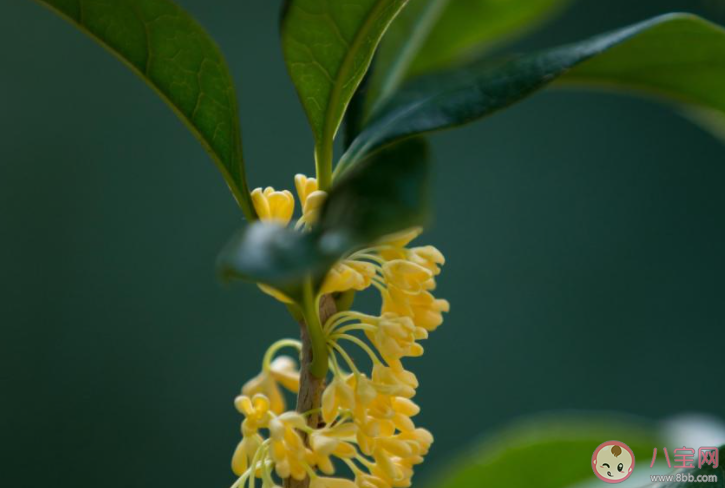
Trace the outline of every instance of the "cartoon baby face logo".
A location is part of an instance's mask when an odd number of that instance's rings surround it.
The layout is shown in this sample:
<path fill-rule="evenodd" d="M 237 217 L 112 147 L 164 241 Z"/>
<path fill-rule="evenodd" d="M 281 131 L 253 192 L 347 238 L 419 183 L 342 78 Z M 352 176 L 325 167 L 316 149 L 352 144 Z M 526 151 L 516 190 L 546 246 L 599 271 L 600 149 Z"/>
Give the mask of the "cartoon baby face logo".
<path fill-rule="evenodd" d="M 619 483 L 629 478 L 633 470 L 635 463 L 635 458 L 631 449 L 624 443 L 617 441 L 608 441 L 599 445 L 595 450 L 592 457 L 592 467 L 595 475 L 601 480 L 608 483 Z"/>

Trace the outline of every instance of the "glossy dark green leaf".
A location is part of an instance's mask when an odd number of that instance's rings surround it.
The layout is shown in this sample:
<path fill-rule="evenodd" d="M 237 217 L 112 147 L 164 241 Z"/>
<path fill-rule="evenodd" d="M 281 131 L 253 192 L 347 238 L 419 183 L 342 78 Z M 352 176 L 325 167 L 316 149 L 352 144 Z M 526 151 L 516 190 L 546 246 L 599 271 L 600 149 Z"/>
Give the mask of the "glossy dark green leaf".
<path fill-rule="evenodd" d="M 186 12 L 169 0 L 37 0 L 73 24 L 111 52 L 156 91 L 169 105 L 207 150 L 218 167 L 239 204 L 250 219 L 255 216 L 245 178 L 236 96 L 232 79 L 225 61 L 217 45 L 198 23 Z"/>
<path fill-rule="evenodd" d="M 326 255 L 321 250 L 316 236 L 310 233 L 304 233 L 270 222 L 255 221 L 235 234 L 219 255 L 217 262 L 217 268 L 222 279 L 226 281 L 234 279 L 238 279 L 270 285 L 297 300 L 301 295 L 301 288 L 306 275 L 323 273 L 335 262 L 335 257 Z"/>
<path fill-rule="evenodd" d="M 381 237 L 421 223 L 427 213 L 428 152 L 426 143 L 419 139 L 412 139 L 384 148 L 370 157 L 337 181 L 322 211 L 318 227 L 326 240 L 325 245 L 331 246 L 337 254 L 367 244 Z"/>
<path fill-rule="evenodd" d="M 493 65 L 488 61 L 470 64 L 463 69 L 446 71 L 413 80 L 392 97 L 352 144 L 341 160 L 337 173 L 370 150 L 400 138 L 459 125 L 475 120 L 515 103 L 554 81 L 590 87 L 623 89 L 663 97 L 688 106 L 721 114 L 725 112 L 725 29 L 695 16 L 684 14 L 669 14 L 584 41 Z"/>
<path fill-rule="evenodd" d="M 236 235 L 221 253 L 218 262 L 219 273 L 226 279 L 241 279 L 270 285 L 295 299 L 299 298 L 304 280 L 311 275 L 318 283 L 334 263 L 351 252 L 372 243 L 382 237 L 423 223 L 426 215 L 426 191 L 429 168 L 427 146 L 422 139 L 410 139 L 384 148 L 372 154 L 336 182 L 329 194 L 314 229 L 308 232 L 297 231 L 271 223 L 255 222 Z"/>
<path fill-rule="evenodd" d="M 394 92 L 402 82 L 414 76 L 445 67 L 482 53 L 503 42 L 508 41 L 538 25 L 560 10 L 569 0 L 417 0 L 410 3 L 392 24 L 381 43 L 376 58 L 376 68 L 371 84 L 367 103 L 368 112 Z"/>
<path fill-rule="evenodd" d="M 581 416 L 571 414 L 560 418 L 534 418 L 514 425 L 486 439 L 468 452 L 458 454 L 453 462 L 421 484 L 425 488 L 470 488 L 493 487 L 518 488 L 566 488 L 591 482 L 592 486 L 605 485 L 595 477 L 591 464 L 592 453 L 601 443 L 611 440 L 617 440 L 625 443 L 633 450 L 636 459 L 634 474 L 642 466 L 648 467 L 642 460 L 652 456 L 653 447 L 660 444 L 655 426 L 641 423 L 611 415 Z"/>
<path fill-rule="evenodd" d="M 287 67 L 311 125 L 315 138 L 318 164 L 331 165 L 333 140 L 340 126 L 345 111 L 359 84 L 365 75 L 380 39 L 391 22 L 408 0 L 289 0 L 285 4 L 281 27 L 283 50 Z M 327 184 L 320 175 L 322 189 L 326 188 Z"/>

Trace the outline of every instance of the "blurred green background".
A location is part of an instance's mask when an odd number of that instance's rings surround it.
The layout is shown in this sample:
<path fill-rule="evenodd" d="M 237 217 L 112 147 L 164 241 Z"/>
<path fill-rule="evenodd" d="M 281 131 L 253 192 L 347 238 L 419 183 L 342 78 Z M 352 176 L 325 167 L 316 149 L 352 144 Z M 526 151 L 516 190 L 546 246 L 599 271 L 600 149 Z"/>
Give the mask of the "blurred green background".
<path fill-rule="evenodd" d="M 0 476 L 3 486 L 28 487 L 48 483 L 58 487 L 200 486 L 225 487 L 232 482 L 229 459 L 239 438 L 240 417 L 231 404 L 241 385 L 258 370 L 263 350 L 275 339 L 298 331 L 282 307 L 249 285 L 220 286 L 212 267 L 218 250 L 242 223 L 240 213 L 207 155 L 167 107 L 125 67 L 49 11 L 27 0 L 0 5 L 0 41 L 3 65 L 0 83 Z M 475 126 L 434 136 L 436 219 L 422 241 L 437 245 L 448 257 L 438 292 L 452 302 L 452 314 L 427 343 L 425 357 L 408 362 L 423 382 L 416 400 L 424 407 L 418 422 L 434 431 L 437 440 L 422 477 L 480 435 L 521 416 L 537 412 L 569 409 L 624 412 L 656 419 L 680 412 L 699 411 L 723 417 L 725 230 L 725 146 L 663 105 L 624 96 L 550 90 Z M 240 95 L 244 146 L 251 186 L 291 187 L 295 172 L 313 173 L 311 133 L 283 65 L 277 33 L 278 1 L 178 0 L 216 37 L 229 61 Z M 668 11 L 686 9 L 725 25 L 725 2 L 698 0 L 582 0 L 516 47 L 523 50 L 568 42 Z"/>

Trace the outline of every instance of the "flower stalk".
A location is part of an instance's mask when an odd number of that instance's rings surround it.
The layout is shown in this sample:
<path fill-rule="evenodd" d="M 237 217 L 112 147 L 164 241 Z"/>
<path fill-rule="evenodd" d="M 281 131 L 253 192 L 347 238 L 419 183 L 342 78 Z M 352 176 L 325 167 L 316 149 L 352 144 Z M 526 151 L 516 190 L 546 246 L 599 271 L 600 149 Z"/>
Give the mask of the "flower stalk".
<path fill-rule="evenodd" d="M 333 175 L 332 167 L 333 157 L 333 147 L 331 142 L 326 141 L 316 145 L 315 150 L 315 154 L 316 172 L 318 184 L 321 191 L 329 191 L 332 183 Z"/>
<path fill-rule="evenodd" d="M 316 377 L 324 379 L 328 371 L 328 356 L 326 342 L 322 327 L 322 323 L 327 320 L 327 317 L 322 317 L 321 304 L 321 297 L 316 296 L 313 285 L 312 280 L 308 279 L 304 286 L 302 308 L 305 325 L 303 327 L 310 342 L 312 356 L 310 364 L 310 373 Z M 334 300 L 328 299 L 331 303 L 334 309 Z"/>
<path fill-rule="evenodd" d="M 300 386 L 297 399 L 296 412 L 307 416 L 307 425 L 313 429 L 318 428 L 321 422 L 321 398 L 326 385 L 324 377 L 327 372 L 327 346 L 322 335 L 323 342 L 322 346 L 325 351 L 325 375 L 319 376 L 313 373 L 316 350 L 308 324 L 300 321 L 301 340 L 302 344 L 300 366 Z M 314 314 L 317 318 L 318 323 L 326 321 L 336 313 L 335 303 L 330 295 L 323 295 L 319 300 L 318 313 Z M 310 481 L 309 477 L 299 481 L 291 477 L 284 480 L 284 488 L 308 488 Z M 302 437 L 305 442 L 309 442 L 307 434 L 302 432 Z"/>

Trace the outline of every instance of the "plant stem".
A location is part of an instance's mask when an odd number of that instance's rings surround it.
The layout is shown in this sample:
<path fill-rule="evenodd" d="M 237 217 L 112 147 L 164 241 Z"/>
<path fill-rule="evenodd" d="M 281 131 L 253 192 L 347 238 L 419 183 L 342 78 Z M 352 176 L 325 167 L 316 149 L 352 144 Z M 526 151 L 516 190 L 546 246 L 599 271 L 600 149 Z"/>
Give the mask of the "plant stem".
<path fill-rule="evenodd" d="M 302 346 L 300 366 L 300 388 L 297 400 L 297 413 L 309 413 L 307 424 L 312 428 L 316 428 L 320 425 L 321 419 L 320 411 L 322 394 L 325 387 L 325 378 L 317 376 L 312 372 L 312 367 L 315 357 L 315 350 L 309 328 L 305 322 L 300 321 Z M 319 301 L 319 312 L 313 314 L 319 326 L 320 321 L 325 322 L 336 313 L 335 303 L 331 296 L 323 295 Z M 284 479 L 284 488 L 308 488 L 310 481 L 309 477 L 301 481 L 290 478 Z M 325 373 L 327 366 L 327 357 L 325 352 Z M 307 443 L 307 435 L 302 433 L 303 438 Z M 305 318 L 310 315 L 306 309 Z"/>
<path fill-rule="evenodd" d="M 316 377 L 324 379 L 328 370 L 328 357 L 326 337 L 323 330 L 322 325 L 326 319 L 321 320 L 320 313 L 320 300 L 316 295 L 310 278 L 305 284 L 303 291 L 303 297 L 302 310 L 307 332 L 311 343 L 312 353 L 312 360 L 310 366 L 311 373 Z"/>
<path fill-rule="evenodd" d="M 332 140 L 328 141 L 325 141 L 315 146 L 315 152 L 316 174 L 319 190 L 328 192 L 332 182 L 332 169 L 333 151 Z"/>

